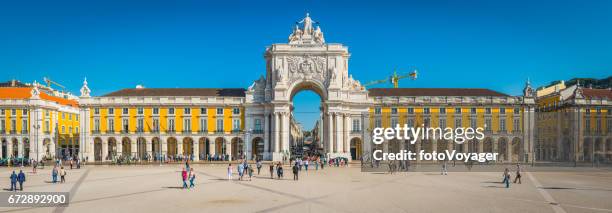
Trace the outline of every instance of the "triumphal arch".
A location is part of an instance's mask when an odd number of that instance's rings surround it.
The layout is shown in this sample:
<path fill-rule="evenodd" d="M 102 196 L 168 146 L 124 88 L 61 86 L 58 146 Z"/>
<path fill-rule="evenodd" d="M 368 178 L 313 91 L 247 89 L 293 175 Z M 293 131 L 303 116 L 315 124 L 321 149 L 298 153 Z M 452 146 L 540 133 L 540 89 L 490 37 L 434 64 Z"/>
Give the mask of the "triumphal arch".
<path fill-rule="evenodd" d="M 253 83 L 246 92 L 246 125 L 250 133 L 248 141 L 254 143 L 258 142 L 264 144 L 247 144 L 247 156 L 263 151 L 261 155 L 264 159 L 277 161 L 290 158 L 290 123 L 293 105 L 292 100 L 294 95 L 303 90 L 312 90 L 321 97 L 321 144 L 323 152 L 330 158 L 342 157 L 351 158 L 349 141 L 356 138 L 363 142 L 362 125 L 369 106 L 367 90 L 349 74 L 349 62 L 350 54 L 347 47 L 341 44 L 326 42 L 322 30 L 307 13 L 305 18 L 297 22 L 288 38 L 288 42 L 273 44 L 266 48 L 264 56 L 266 63 L 266 73 Z M 263 140 L 252 140 L 259 137 Z M 253 128 L 261 129 L 255 132 Z"/>

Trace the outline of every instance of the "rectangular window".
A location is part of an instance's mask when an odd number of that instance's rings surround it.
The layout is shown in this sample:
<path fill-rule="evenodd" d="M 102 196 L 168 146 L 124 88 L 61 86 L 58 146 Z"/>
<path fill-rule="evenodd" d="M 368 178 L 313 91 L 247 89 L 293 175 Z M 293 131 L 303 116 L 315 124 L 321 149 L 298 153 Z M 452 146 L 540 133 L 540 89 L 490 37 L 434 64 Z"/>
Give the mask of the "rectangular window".
<path fill-rule="evenodd" d="M 414 108 L 408 108 L 407 110 L 408 114 L 414 114 Z"/>
<path fill-rule="evenodd" d="M 49 117 L 49 113 L 50 115 L 49 110 L 45 110 L 45 116 L 48 117 Z"/>
<path fill-rule="evenodd" d="M 360 131 L 360 120 L 358 119 L 353 119 L 352 122 L 352 130 L 355 132 Z"/>
<path fill-rule="evenodd" d="M 5 120 L 0 120 L 0 133 L 5 133 L 6 127 L 5 129 L 6 125 Z"/>
<path fill-rule="evenodd" d="M 122 128 L 123 132 L 126 132 L 126 134 L 129 130 L 129 121 L 126 117 L 126 119 L 122 119 Z"/>
<path fill-rule="evenodd" d="M 461 108 L 455 108 L 455 114 L 461 114 Z"/>
<path fill-rule="evenodd" d="M 216 110 L 216 114 L 219 115 L 223 115 L 223 108 L 217 108 Z"/>
<path fill-rule="evenodd" d="M 223 119 L 217 119 L 216 122 L 216 128 L 217 132 L 222 132 L 224 131 L 223 126 Z"/>
<path fill-rule="evenodd" d="M 95 132 L 99 132 L 100 130 L 100 120 L 96 118 L 95 120 L 94 118 L 94 130 Z"/>
<path fill-rule="evenodd" d="M 443 129 L 447 127 L 446 124 L 446 119 L 440 119 L 439 122 L 439 127 Z"/>
<path fill-rule="evenodd" d="M 389 127 L 394 128 L 398 125 L 398 119 L 396 118 L 392 118 L 391 121 L 391 126 Z"/>
<path fill-rule="evenodd" d="M 380 107 L 376 107 L 375 109 L 375 113 L 376 115 L 380 115 L 382 112 L 381 108 Z"/>
<path fill-rule="evenodd" d="M 100 113 L 100 109 L 98 108 L 94 108 L 94 113 L 95 115 L 99 115 Z M 48 112 L 47 110 L 47 114 L 48 116 Z"/>
<path fill-rule="evenodd" d="M 114 132 L 114 119 L 110 118 L 108 120 L 108 130 L 112 132 Z"/>
<path fill-rule="evenodd" d="M 50 133 L 50 122 L 51 121 L 47 120 L 45 122 L 45 132 Z M 0 127 L 1 130 L 4 130 L 4 121 L 2 121 L 2 127 Z"/>
<path fill-rule="evenodd" d="M 382 127 L 382 122 L 380 118 L 376 118 L 375 121 L 375 127 L 378 128 Z"/>
<path fill-rule="evenodd" d="M 596 110 L 597 115 L 600 115 L 601 113 L 601 108 L 597 107 Z M 26 114 L 27 114 L 27 113 L 26 112 Z M 24 113 L 24 115 L 25 115 L 25 114 Z"/>
<path fill-rule="evenodd" d="M 23 132 L 27 132 L 28 126 L 28 121 L 27 119 L 23 119 L 22 122 L 22 130 Z"/>
<path fill-rule="evenodd" d="M 173 118 L 169 118 L 168 121 L 168 132 L 175 132 L 175 120 Z"/>
<path fill-rule="evenodd" d="M 75 115 L 75 121 L 79 121 L 79 116 Z"/>
<path fill-rule="evenodd" d="M 414 127 L 414 120 L 413 119 L 409 119 L 407 122 L 407 126 L 410 127 Z"/>
<path fill-rule="evenodd" d="M 589 115 L 591 110 L 590 109 L 586 109 L 585 112 L 588 116 Z"/>
<path fill-rule="evenodd" d="M 520 123 L 519 119 L 514 119 L 513 122 L 513 131 L 517 132 L 520 131 Z"/>
<path fill-rule="evenodd" d="M 500 114 L 503 114 L 501 115 L 505 114 L 505 110 L 507 109 L 503 108 L 500 108 Z"/>
<path fill-rule="evenodd" d="M 492 127 L 492 123 L 490 118 L 486 118 L 488 119 L 485 119 L 485 130 L 487 131 L 491 131 Z"/>
<path fill-rule="evenodd" d="M 79 132 L 79 127 L 75 127 L 75 131 L 74 129 L 75 134 L 78 134 Z"/>
<path fill-rule="evenodd" d="M 138 107 L 137 110 L 137 114 L 139 115 L 143 115 L 144 114 L 144 110 L 143 107 Z"/>
<path fill-rule="evenodd" d="M 5 115 L 5 109 L 0 109 L 0 115 Z"/>
<path fill-rule="evenodd" d="M 506 132 L 506 120 L 504 119 L 500 119 L 499 122 L 500 122 L 499 127 L 500 125 L 500 131 L 504 132 L 505 130 Z"/>
<path fill-rule="evenodd" d="M 425 118 L 423 123 L 424 125 L 424 127 L 430 127 L 431 123 L 430 125 L 430 119 L 429 118 Z"/>
<path fill-rule="evenodd" d="M 470 124 L 473 129 L 476 129 L 477 127 L 477 120 L 474 118 L 470 118 Z"/>
<path fill-rule="evenodd" d="M 477 109 L 476 108 L 472 108 L 470 109 L 471 113 L 472 114 L 476 114 L 477 113 Z"/>
<path fill-rule="evenodd" d="M 205 115 L 207 114 L 207 109 L 205 108 L 200 108 L 200 114 Z"/>
<path fill-rule="evenodd" d="M 208 130 L 207 123 L 207 119 L 205 118 L 200 118 L 200 129 L 202 132 L 206 132 Z"/>
<path fill-rule="evenodd" d="M 191 108 L 184 108 L 184 114 L 186 115 L 190 115 L 191 113 Z"/>
<path fill-rule="evenodd" d="M 16 109 L 11 109 L 11 115 L 15 116 L 16 114 Z"/>
<path fill-rule="evenodd" d="M 240 108 L 236 107 L 234 107 L 232 111 L 233 113 L 233 115 L 239 115 L 240 113 Z"/>
<path fill-rule="evenodd" d="M 63 112 L 61 113 L 62 117 L 61 115 L 62 119 L 65 119 L 65 114 L 67 114 Z"/>
<path fill-rule="evenodd" d="M 183 121 L 183 131 L 190 132 L 191 130 L 191 119 L 185 118 Z"/>
<path fill-rule="evenodd" d="M 68 134 L 72 134 L 72 127 L 68 127 Z"/>
<path fill-rule="evenodd" d="M 398 109 L 396 108 L 391 108 L 391 114 L 395 115 L 398 114 Z"/>
<path fill-rule="evenodd" d="M 122 111 L 123 116 L 124 115 L 128 115 L 129 113 L 129 109 L 127 108 L 123 108 Z"/>
<path fill-rule="evenodd" d="M 144 130 L 144 119 L 142 118 L 138 118 L 137 123 L 137 132 L 143 132 Z"/>
<path fill-rule="evenodd" d="M 153 121 L 153 132 L 159 132 L 160 128 L 160 123 L 158 118 L 154 118 Z"/>
<path fill-rule="evenodd" d="M 455 128 L 459 128 L 462 127 L 462 120 L 460 118 L 456 118 L 458 119 L 455 119 Z"/>
<path fill-rule="evenodd" d="M 585 130 L 583 131 L 588 132 L 590 132 L 591 125 L 589 124 L 591 123 L 590 120 L 591 119 L 585 119 Z"/>
<path fill-rule="evenodd" d="M 153 110 L 152 114 L 155 115 L 159 115 L 159 108 L 155 107 L 157 108 L 153 108 Z"/>
<path fill-rule="evenodd" d="M 446 114 L 446 108 L 441 108 L 439 109 L 440 113 L 441 114 Z"/>
<path fill-rule="evenodd" d="M 28 110 L 24 108 L 22 111 L 22 115 L 28 115 Z M 599 108 L 598 111 L 600 110 Z"/>
<path fill-rule="evenodd" d="M 174 115 L 175 113 L 175 109 L 173 108 L 168 108 L 168 114 L 170 115 Z"/>
<path fill-rule="evenodd" d="M 489 113 L 490 115 L 492 111 L 491 108 L 485 108 L 485 114 L 489 115 Z"/>
<path fill-rule="evenodd" d="M 254 130 L 259 131 L 263 130 L 262 129 L 261 119 L 255 119 L 255 123 Z"/>
<path fill-rule="evenodd" d="M 514 108 L 514 114 L 516 115 L 520 114 L 520 108 Z"/>
<path fill-rule="evenodd" d="M 65 128 L 65 126 L 62 126 L 61 129 L 61 133 L 64 134 L 66 133 Z"/>
<path fill-rule="evenodd" d="M 232 128 L 233 131 L 237 131 L 240 130 L 240 120 L 238 119 L 233 119 L 233 123 Z"/>
<path fill-rule="evenodd" d="M 601 126 L 602 122 L 601 124 L 601 119 L 597 119 L 596 122 L 596 132 L 599 133 L 601 132 Z"/>
<path fill-rule="evenodd" d="M 11 120 L 11 131 L 14 132 L 16 131 L 16 120 Z"/>
<path fill-rule="evenodd" d="M 423 109 L 424 113 L 425 114 L 430 114 L 430 108 L 425 108 Z"/>
<path fill-rule="evenodd" d="M 114 115 L 114 108 L 108 108 L 108 114 L 110 115 Z"/>

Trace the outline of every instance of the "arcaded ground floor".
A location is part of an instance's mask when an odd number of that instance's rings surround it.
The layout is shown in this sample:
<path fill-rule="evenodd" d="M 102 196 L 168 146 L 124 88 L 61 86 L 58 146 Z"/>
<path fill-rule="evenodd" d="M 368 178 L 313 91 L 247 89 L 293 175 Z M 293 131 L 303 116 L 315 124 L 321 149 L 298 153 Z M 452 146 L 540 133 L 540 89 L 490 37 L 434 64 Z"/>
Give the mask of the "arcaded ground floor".
<path fill-rule="evenodd" d="M 299 181 L 293 181 L 289 168 L 285 166 L 285 180 L 271 180 L 266 164 L 261 175 L 250 181 L 227 181 L 226 165 L 195 164 L 197 188 L 189 190 L 181 189 L 180 175 L 181 165 L 118 166 L 87 166 L 79 170 L 68 170 L 67 183 L 63 184 L 47 183 L 51 179 L 49 166 L 34 175 L 28 167 L 25 191 L 63 191 L 71 193 L 71 202 L 68 208 L 0 208 L 2 212 L 210 212 L 416 212 L 612 212 L 612 172 L 604 169 L 582 168 L 565 171 L 524 173 L 522 184 L 514 184 L 508 189 L 501 187 L 501 172 L 485 172 L 451 173 L 443 177 L 438 172 L 420 173 L 415 172 L 394 174 L 362 173 L 359 168 L 327 168 L 317 171 L 302 172 Z M 0 175 L 0 185 L 4 188 L 9 187 L 9 172 L 15 168 L 2 167 Z"/>

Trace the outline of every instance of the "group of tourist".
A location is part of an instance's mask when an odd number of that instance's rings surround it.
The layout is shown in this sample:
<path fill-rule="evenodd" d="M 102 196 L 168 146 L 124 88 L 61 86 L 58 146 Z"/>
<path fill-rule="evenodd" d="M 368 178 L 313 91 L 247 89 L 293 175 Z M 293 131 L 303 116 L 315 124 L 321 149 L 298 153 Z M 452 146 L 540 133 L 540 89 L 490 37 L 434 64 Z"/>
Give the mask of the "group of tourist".
<path fill-rule="evenodd" d="M 503 175 L 502 185 L 503 184 L 505 184 L 505 187 L 508 188 L 510 187 L 510 183 L 511 177 L 509 168 L 505 168 Z M 518 181 L 518 184 L 521 184 L 522 170 L 521 165 L 519 164 L 516 165 L 515 177 L 514 181 L 512 182 L 516 184 Z"/>

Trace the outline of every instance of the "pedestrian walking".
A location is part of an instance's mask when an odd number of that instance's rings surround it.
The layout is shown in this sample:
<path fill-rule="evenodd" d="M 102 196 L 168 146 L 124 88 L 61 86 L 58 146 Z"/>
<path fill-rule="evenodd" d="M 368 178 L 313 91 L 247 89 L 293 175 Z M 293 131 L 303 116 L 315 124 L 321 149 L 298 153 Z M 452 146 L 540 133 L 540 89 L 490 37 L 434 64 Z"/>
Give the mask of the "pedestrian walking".
<path fill-rule="evenodd" d="M 305 171 L 307 172 L 308 171 L 309 161 L 307 158 L 304 162 Z"/>
<path fill-rule="evenodd" d="M 60 183 L 65 183 L 66 170 L 65 170 L 63 166 L 60 169 L 59 173 L 60 177 Z"/>
<path fill-rule="evenodd" d="M 508 187 L 509 189 L 510 181 L 510 172 L 508 168 L 506 168 L 503 175 L 504 177 L 503 182 L 501 183 L 505 183 L 507 189 Z"/>
<path fill-rule="evenodd" d="M 26 180 L 26 178 L 25 174 L 21 169 L 18 175 L 17 180 L 19 183 L 20 192 L 21 191 L 23 191 L 23 184 Z"/>
<path fill-rule="evenodd" d="M 249 177 L 249 181 L 253 180 L 252 179 L 253 173 L 254 171 L 252 167 L 250 166 L 246 167 L 249 169 L 247 169 Z"/>
<path fill-rule="evenodd" d="M 299 168 L 297 164 L 295 164 L 292 169 L 293 171 L 293 178 L 296 182 L 297 181 L 299 177 L 298 178 Z"/>
<path fill-rule="evenodd" d="M 518 184 L 521 184 L 521 169 L 522 169 L 520 164 L 517 164 L 516 167 L 516 175 L 514 180 L 513 183 L 517 183 L 518 180 Z"/>
<path fill-rule="evenodd" d="M 182 172 L 181 173 L 183 185 L 182 188 L 185 189 L 189 186 L 187 184 L 188 174 L 185 168 L 182 168 Z"/>
<path fill-rule="evenodd" d="M 277 165 L 277 173 L 278 179 L 284 178 L 283 177 L 283 169 L 281 164 L 280 161 Z"/>
<path fill-rule="evenodd" d="M 35 175 L 37 171 L 37 167 L 38 163 L 36 160 L 32 160 L 32 170 Z"/>
<path fill-rule="evenodd" d="M 270 163 L 270 179 L 274 179 L 274 164 L 272 163 Z"/>
<path fill-rule="evenodd" d="M 227 168 L 228 181 L 231 180 L 232 180 L 232 171 L 233 169 L 231 163 L 230 163 Z"/>
<path fill-rule="evenodd" d="M 442 175 L 447 175 L 447 162 L 445 159 L 442 164 L 441 176 Z"/>
<path fill-rule="evenodd" d="M 243 177 L 244 169 L 244 165 L 241 163 L 239 163 L 238 166 L 238 170 L 239 180 L 241 181 Z"/>
<path fill-rule="evenodd" d="M 74 161 L 71 157 L 70 162 L 70 168 L 72 171 L 73 167 L 73 163 Z"/>
<path fill-rule="evenodd" d="M 16 191 L 17 189 L 16 182 L 17 184 L 18 178 L 18 177 L 14 170 L 10 176 L 10 180 L 11 184 L 10 191 Z"/>
<path fill-rule="evenodd" d="M 195 186 L 194 182 L 196 177 L 195 173 L 194 172 L 192 167 L 190 170 L 190 174 L 191 174 L 189 178 L 189 182 L 190 182 L 189 188 L 194 188 Z"/>
<path fill-rule="evenodd" d="M 57 166 L 53 166 L 55 167 L 52 170 L 52 183 L 57 183 L 57 178 L 59 171 L 58 173 L 58 169 Z"/>
<path fill-rule="evenodd" d="M 260 175 L 260 171 L 262 167 L 262 164 L 260 160 L 259 160 L 256 162 L 257 172 L 258 177 Z"/>

